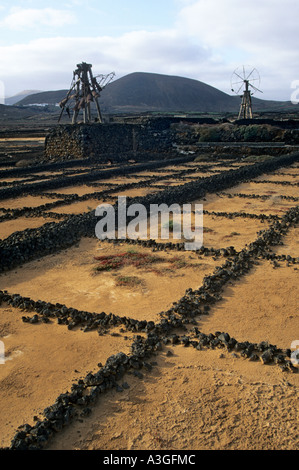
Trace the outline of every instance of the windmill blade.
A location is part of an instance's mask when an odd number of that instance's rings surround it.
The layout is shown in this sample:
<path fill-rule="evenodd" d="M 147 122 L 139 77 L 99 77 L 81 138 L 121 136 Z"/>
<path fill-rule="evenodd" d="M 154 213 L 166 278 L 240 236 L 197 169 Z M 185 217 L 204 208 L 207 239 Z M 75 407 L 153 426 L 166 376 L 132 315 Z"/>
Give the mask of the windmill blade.
<path fill-rule="evenodd" d="M 249 87 L 250 86 L 255 90 L 261 93 L 262 93 L 264 92 L 258 89 L 258 88 L 254 86 L 249 83 Z"/>
<path fill-rule="evenodd" d="M 97 79 L 97 83 L 98 81 L 100 87 L 103 88 L 109 84 L 111 82 L 115 75 L 115 72 L 112 72 L 107 75 L 99 75 L 95 77 Z"/>
<path fill-rule="evenodd" d="M 241 82 L 236 82 L 231 84 L 233 90 L 234 89 L 236 88 L 241 89 L 243 87 L 244 83 L 243 81 Z"/>
<path fill-rule="evenodd" d="M 257 74 L 257 70 L 254 68 L 247 77 L 246 80 L 249 80 L 249 78 L 255 71 Z M 254 79 L 257 80 L 259 79 Z"/>
<path fill-rule="evenodd" d="M 231 85 L 238 86 L 241 84 L 244 84 L 244 81 L 242 80 L 237 80 L 239 81 L 234 81 L 230 82 L 233 84 Z"/>
<path fill-rule="evenodd" d="M 238 94 L 239 94 L 243 86 L 243 82 L 242 85 L 239 87 L 237 92 L 235 93 Z"/>
<path fill-rule="evenodd" d="M 239 74 L 237 71 L 239 69 L 236 69 L 233 73 L 231 77 L 231 90 L 238 95 L 240 92 L 240 91 L 244 84 L 244 80 Z"/>
<path fill-rule="evenodd" d="M 235 71 L 234 73 L 237 77 L 238 76 L 244 83 L 245 77 L 244 78 L 242 77 Z"/>
<path fill-rule="evenodd" d="M 247 81 L 252 82 L 256 82 L 254 81 L 260 82 L 260 79 L 258 78 L 251 78 L 251 79 Z"/>
<path fill-rule="evenodd" d="M 111 82 L 115 76 L 115 72 L 111 72 L 107 77 L 108 77 L 108 81 L 105 83 L 107 84 Z"/>
<path fill-rule="evenodd" d="M 96 76 L 95 75 L 94 79 L 96 83 L 97 83 L 100 87 L 102 83 L 105 77 L 103 77 L 105 76 L 101 74 Z"/>
<path fill-rule="evenodd" d="M 231 81 L 231 87 L 232 91 L 236 93 L 236 94 L 240 94 L 239 93 L 242 88 L 244 84 L 244 81 L 243 80 L 240 80 L 236 81 Z"/>

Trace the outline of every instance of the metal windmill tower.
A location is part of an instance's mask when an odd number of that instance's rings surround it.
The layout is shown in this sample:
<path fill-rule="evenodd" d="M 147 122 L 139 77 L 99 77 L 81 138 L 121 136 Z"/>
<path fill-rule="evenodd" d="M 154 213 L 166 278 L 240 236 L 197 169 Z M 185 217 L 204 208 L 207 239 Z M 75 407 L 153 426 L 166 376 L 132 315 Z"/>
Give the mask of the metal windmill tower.
<path fill-rule="evenodd" d="M 260 77 L 258 72 L 256 68 L 251 69 L 251 71 L 246 70 L 244 66 L 240 66 L 233 73 L 231 79 L 231 87 L 232 91 L 239 95 L 243 85 L 244 87 L 241 104 L 239 112 L 238 119 L 252 119 L 252 101 L 251 96 L 257 91 L 261 93 L 263 92 L 258 88 L 260 84 Z"/>
<path fill-rule="evenodd" d="M 98 75 L 94 78 L 92 71 L 92 65 L 82 62 L 81 64 L 77 64 L 77 68 L 73 73 L 73 79 L 69 90 L 66 96 L 59 104 L 62 109 L 58 121 L 59 122 L 65 109 L 70 118 L 71 110 L 73 114 L 72 119 L 72 124 L 76 123 L 80 111 L 83 110 L 83 122 L 87 123 L 91 122 L 91 103 L 94 102 L 97 110 L 97 118 L 98 122 L 102 123 L 102 116 L 98 100 L 101 92 L 107 84 L 111 82 L 115 75 L 114 71 L 107 75 Z"/>

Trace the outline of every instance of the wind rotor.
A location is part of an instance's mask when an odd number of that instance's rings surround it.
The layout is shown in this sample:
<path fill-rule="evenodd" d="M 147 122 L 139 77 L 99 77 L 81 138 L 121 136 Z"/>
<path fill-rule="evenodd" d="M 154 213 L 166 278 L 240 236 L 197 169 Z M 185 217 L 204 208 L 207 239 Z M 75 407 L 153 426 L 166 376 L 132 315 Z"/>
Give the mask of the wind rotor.
<path fill-rule="evenodd" d="M 238 117 L 238 119 L 252 119 L 252 101 L 251 97 L 257 92 L 264 93 L 259 89 L 260 83 L 260 76 L 258 70 L 255 68 L 250 68 L 243 65 L 237 68 L 233 73 L 231 77 L 231 90 L 239 96 L 241 91 L 243 88 L 243 93 L 241 96 L 242 99 Z"/>

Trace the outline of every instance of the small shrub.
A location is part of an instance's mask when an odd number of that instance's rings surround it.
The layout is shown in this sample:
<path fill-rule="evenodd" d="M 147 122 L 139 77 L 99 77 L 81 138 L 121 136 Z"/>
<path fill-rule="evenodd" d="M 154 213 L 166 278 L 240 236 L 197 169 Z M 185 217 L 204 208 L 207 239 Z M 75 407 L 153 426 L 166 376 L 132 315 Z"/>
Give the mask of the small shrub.
<path fill-rule="evenodd" d="M 116 280 L 116 285 L 122 287 L 126 287 L 130 288 L 134 287 L 141 286 L 143 285 L 143 281 L 137 277 L 135 276 L 118 276 Z"/>
<path fill-rule="evenodd" d="M 174 257 L 169 260 L 170 264 L 170 269 L 180 269 L 188 266 L 188 263 L 184 260 L 178 257 Z"/>
<path fill-rule="evenodd" d="M 274 158 L 273 156 L 267 155 L 251 155 L 244 158 L 243 159 L 244 162 L 253 163 L 258 162 L 262 162 L 270 160 Z"/>
<path fill-rule="evenodd" d="M 208 128 L 202 128 L 200 132 L 199 142 L 217 142 L 221 141 L 221 133 L 219 129 L 211 127 L 206 127 Z"/>
<path fill-rule="evenodd" d="M 101 263 L 94 269 L 97 271 L 107 271 L 116 270 L 120 269 L 125 266 L 133 266 L 138 268 L 145 267 L 154 263 L 163 261 L 163 259 L 157 256 L 146 254 L 138 253 L 131 250 L 126 252 L 115 255 L 108 255 L 100 256 L 93 258 Z"/>
<path fill-rule="evenodd" d="M 194 162 L 206 162 L 210 160 L 211 159 L 211 155 L 207 154 L 205 154 L 203 155 L 197 156 L 194 160 Z"/>
<path fill-rule="evenodd" d="M 95 261 L 99 261 L 99 265 L 94 268 L 94 272 L 104 272 L 117 271 L 124 267 L 132 266 L 138 269 L 143 269 L 149 272 L 159 275 L 163 275 L 163 273 L 172 273 L 180 269 L 188 267 L 194 268 L 198 265 L 186 262 L 182 257 L 175 256 L 168 259 L 149 254 L 130 252 L 130 251 L 116 255 L 107 255 L 95 257 Z M 117 285 L 128 286 L 136 286 L 143 283 L 136 276 L 121 276 L 117 278 Z M 164 263 L 163 267 L 156 265 L 159 263 Z"/>

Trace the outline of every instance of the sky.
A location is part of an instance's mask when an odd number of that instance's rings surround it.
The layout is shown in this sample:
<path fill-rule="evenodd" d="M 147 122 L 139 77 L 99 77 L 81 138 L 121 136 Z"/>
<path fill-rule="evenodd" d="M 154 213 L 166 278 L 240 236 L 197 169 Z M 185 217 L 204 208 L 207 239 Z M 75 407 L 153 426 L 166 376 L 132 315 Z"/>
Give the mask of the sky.
<path fill-rule="evenodd" d="M 134 72 L 147 72 L 173 75 L 195 79 L 215 87 L 231 95 L 231 78 L 234 71 L 242 65 L 249 71 L 255 68 L 259 73 L 261 81 L 255 83 L 262 92 L 256 92 L 255 96 L 263 99 L 288 101 L 299 87 L 299 4 L 298 0 L 253 0 L 246 2 L 239 0 L 37 0 L 0 0 L 0 91 L 9 97 L 23 90 L 52 90 L 69 89 L 77 63 L 86 62 L 92 64 L 93 75 L 115 73 L 115 80 Z"/>

